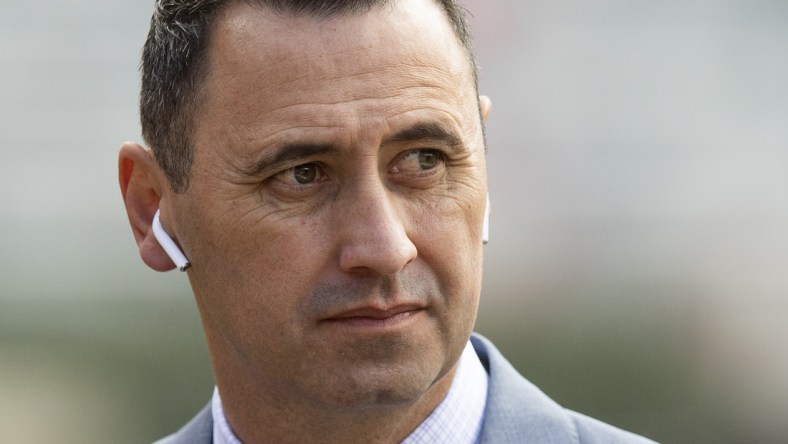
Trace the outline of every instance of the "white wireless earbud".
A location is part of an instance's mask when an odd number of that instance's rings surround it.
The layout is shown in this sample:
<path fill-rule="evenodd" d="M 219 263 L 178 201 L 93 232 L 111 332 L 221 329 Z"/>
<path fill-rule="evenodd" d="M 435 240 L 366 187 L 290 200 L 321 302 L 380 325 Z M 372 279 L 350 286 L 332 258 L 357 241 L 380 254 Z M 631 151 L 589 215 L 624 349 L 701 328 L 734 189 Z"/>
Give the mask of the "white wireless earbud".
<path fill-rule="evenodd" d="M 490 208 L 490 204 L 489 193 L 487 193 L 486 199 L 486 203 L 484 217 L 482 231 L 482 236 L 483 244 L 487 244 L 489 241 L 489 228 Z"/>
<path fill-rule="evenodd" d="M 159 210 L 157 210 L 154 216 L 152 224 L 152 228 L 154 236 L 172 261 L 173 261 L 180 271 L 185 271 L 189 268 L 190 263 L 183 253 L 164 229 L 159 218 Z"/>

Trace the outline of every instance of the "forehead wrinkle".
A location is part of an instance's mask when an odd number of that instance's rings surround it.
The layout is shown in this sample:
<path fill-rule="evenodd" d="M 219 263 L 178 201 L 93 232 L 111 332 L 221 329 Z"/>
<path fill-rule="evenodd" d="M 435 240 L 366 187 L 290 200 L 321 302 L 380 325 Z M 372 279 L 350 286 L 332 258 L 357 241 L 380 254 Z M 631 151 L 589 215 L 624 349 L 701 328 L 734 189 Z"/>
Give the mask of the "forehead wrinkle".
<path fill-rule="evenodd" d="M 375 83 L 373 88 L 361 88 L 343 87 L 345 83 L 351 84 L 358 83 L 358 78 L 341 77 L 332 79 L 335 86 L 329 89 L 319 85 L 311 88 L 307 85 L 299 85 L 302 93 L 293 104 L 293 97 L 285 97 L 270 93 L 265 95 L 270 99 L 265 114 L 265 119 L 274 122 L 299 122 L 301 118 L 307 121 L 328 122 L 333 125 L 341 125 L 343 120 L 364 111 L 366 103 L 383 114 L 398 113 L 402 109 L 434 108 L 444 110 L 451 107 L 473 106 L 475 111 L 475 101 L 464 103 L 472 94 L 472 88 L 467 91 L 451 88 L 445 78 L 404 72 L 395 77 L 399 79 L 408 78 L 414 79 L 407 85 L 385 82 Z M 380 108 L 381 102 L 385 102 L 384 108 Z"/>
<path fill-rule="evenodd" d="M 224 128 L 221 132 L 226 140 L 232 140 L 237 148 L 230 150 L 240 154 L 255 146 L 258 150 L 279 142 L 275 139 L 292 140 L 298 134 L 288 135 L 287 132 L 302 130 L 336 129 L 343 132 L 352 130 L 362 125 L 360 121 L 378 118 L 388 121 L 403 114 L 414 113 L 421 116 L 417 120 L 429 120 L 445 122 L 457 127 L 461 134 L 467 134 L 465 131 L 476 122 L 474 113 L 470 123 L 461 109 L 451 105 L 454 100 L 445 100 L 449 93 L 443 88 L 422 86 L 411 87 L 404 91 L 398 90 L 393 93 L 376 97 L 369 97 L 363 94 L 348 101 L 348 98 L 317 103 L 313 101 L 302 101 L 285 105 L 276 109 L 249 115 L 241 113 L 232 120 L 232 126 Z M 313 137 L 318 140 L 326 137 L 337 138 L 336 134 L 331 136 L 329 134 Z M 379 100 L 384 100 L 389 103 L 381 110 Z M 361 131 L 370 137 L 368 128 Z M 418 104 L 414 101 L 413 96 L 417 96 Z M 372 108 L 365 109 L 368 102 Z M 424 115 L 425 111 L 433 116 Z M 446 117 L 437 118 L 438 114 Z"/>

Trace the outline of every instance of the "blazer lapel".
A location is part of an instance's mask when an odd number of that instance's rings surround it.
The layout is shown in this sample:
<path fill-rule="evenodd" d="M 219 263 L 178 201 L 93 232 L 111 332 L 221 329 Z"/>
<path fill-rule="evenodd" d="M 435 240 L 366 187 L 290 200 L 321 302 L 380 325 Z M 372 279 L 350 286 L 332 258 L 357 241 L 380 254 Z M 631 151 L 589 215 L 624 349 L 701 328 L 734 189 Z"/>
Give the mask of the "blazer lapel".
<path fill-rule="evenodd" d="M 488 395 L 484 422 L 481 434 L 481 444 L 520 443 L 579 443 L 577 431 L 572 420 L 566 411 L 518 373 L 514 368 L 486 338 L 474 333 L 471 340 L 476 352 L 489 375 Z"/>

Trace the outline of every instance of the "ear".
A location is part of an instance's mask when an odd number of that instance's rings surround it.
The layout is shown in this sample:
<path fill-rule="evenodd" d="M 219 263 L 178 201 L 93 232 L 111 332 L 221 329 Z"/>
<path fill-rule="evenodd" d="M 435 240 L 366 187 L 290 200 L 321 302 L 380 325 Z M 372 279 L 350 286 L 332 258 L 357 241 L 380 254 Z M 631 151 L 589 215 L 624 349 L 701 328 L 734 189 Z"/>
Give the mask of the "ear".
<path fill-rule="evenodd" d="M 151 268 L 157 271 L 168 271 L 174 269 L 175 265 L 157 241 L 152 230 L 152 219 L 159 208 L 162 192 L 167 185 L 162 172 L 156 163 L 151 152 L 134 142 L 125 142 L 120 149 L 118 166 L 120 187 L 131 228 L 143 262 Z"/>
<path fill-rule="evenodd" d="M 479 95 L 479 104 L 483 123 L 488 121 L 489 115 L 491 111 L 492 104 L 490 98 L 484 95 Z"/>

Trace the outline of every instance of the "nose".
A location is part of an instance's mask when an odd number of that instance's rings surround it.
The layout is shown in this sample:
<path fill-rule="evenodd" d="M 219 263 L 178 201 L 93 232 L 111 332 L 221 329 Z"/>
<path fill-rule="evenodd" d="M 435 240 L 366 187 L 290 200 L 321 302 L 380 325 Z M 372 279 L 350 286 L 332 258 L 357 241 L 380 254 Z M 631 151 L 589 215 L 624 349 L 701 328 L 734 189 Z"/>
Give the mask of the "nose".
<path fill-rule="evenodd" d="M 341 234 L 341 241 L 339 263 L 341 269 L 346 272 L 358 272 L 373 271 L 382 275 L 394 275 L 406 267 L 417 255 L 416 247 L 409 237 L 406 229 L 404 212 L 385 188 L 382 187 L 373 193 L 366 193 L 363 197 L 355 196 L 350 204 L 343 208 L 338 219 Z"/>

